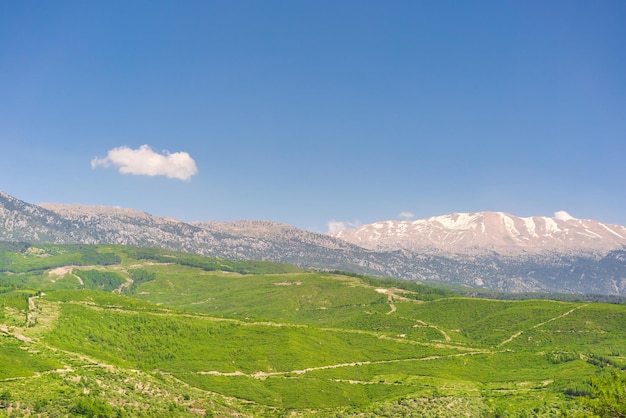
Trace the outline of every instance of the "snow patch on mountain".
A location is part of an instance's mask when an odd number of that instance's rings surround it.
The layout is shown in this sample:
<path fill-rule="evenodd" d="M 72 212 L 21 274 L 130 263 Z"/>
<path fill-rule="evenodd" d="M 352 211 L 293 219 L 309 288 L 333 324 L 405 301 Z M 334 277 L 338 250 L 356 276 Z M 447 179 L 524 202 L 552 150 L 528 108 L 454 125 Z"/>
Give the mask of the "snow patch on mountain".
<path fill-rule="evenodd" d="M 566 254 L 589 253 L 605 254 L 610 251 L 626 247 L 626 228 L 618 225 L 606 225 L 596 221 L 576 219 L 565 211 L 558 211 L 551 217 L 519 217 L 501 212 L 456 213 L 412 221 L 384 221 L 331 233 L 331 235 L 371 250 L 384 251 L 405 250 L 421 253 L 429 253 L 476 254 L 494 252 L 507 255 L 539 253 Z"/>

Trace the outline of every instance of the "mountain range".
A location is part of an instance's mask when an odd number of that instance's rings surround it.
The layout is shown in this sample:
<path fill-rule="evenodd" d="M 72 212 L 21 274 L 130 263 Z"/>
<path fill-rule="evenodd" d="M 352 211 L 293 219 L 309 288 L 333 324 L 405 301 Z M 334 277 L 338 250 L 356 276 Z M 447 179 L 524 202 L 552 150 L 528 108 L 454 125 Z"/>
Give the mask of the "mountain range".
<path fill-rule="evenodd" d="M 593 254 L 600 255 L 626 247 L 626 227 L 606 224 L 591 220 L 576 219 L 564 211 L 558 211 L 551 217 L 518 217 L 500 212 L 457 213 L 413 221 L 387 221 L 364 225 L 354 229 L 335 232 L 333 236 L 372 250 L 383 251 L 403 249 L 420 253 L 453 254 L 481 254 L 492 252 L 504 255 L 543 254 Z"/>
<path fill-rule="evenodd" d="M 316 269 L 336 270 L 421 281 L 433 281 L 514 292 L 589 293 L 611 295 L 626 295 L 626 227 L 605 224 L 596 221 L 575 219 L 564 212 L 558 212 L 553 218 L 541 217 L 522 218 L 499 212 L 459 213 L 414 221 L 384 221 L 330 234 L 322 234 L 301 230 L 292 226 L 268 221 L 206 222 L 185 222 L 174 219 L 154 216 L 139 210 L 100 206 L 71 205 L 51 203 L 31 204 L 0 192 L 0 241 L 48 242 L 61 244 L 80 243 L 88 244 L 105 243 L 165 248 L 231 259 L 251 259 L 283 262 Z"/>

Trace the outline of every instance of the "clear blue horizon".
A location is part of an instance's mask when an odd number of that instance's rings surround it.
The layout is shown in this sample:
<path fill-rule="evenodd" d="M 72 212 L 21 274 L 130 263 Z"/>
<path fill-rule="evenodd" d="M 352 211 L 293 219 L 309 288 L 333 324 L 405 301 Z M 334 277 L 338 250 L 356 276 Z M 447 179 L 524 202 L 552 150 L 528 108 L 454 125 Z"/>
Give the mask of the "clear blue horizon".
<path fill-rule="evenodd" d="M 235 1 L 57 2 L 5 2 L 0 5 L 0 142 L 2 146 L 0 190 L 31 203 L 50 202 L 128 207 L 188 221 L 209 220 L 266 219 L 324 233 L 330 221 L 350 226 L 389 219 L 420 218 L 456 212 L 501 211 L 520 216 L 549 216 L 562 209 L 576 217 L 626 225 L 626 24 L 625 1 L 524 1 L 433 2 L 419 1 Z"/>

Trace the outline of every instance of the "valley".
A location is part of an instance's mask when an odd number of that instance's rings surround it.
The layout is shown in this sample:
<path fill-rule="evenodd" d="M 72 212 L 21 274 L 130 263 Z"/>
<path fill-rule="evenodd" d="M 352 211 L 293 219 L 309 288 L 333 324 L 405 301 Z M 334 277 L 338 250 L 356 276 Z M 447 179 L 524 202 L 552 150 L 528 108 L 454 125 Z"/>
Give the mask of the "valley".
<path fill-rule="evenodd" d="M 594 391 L 592 381 L 610 386 L 615 379 L 623 379 L 622 367 L 626 367 L 626 306 L 572 301 L 527 300 L 515 301 L 469 298 L 445 289 L 417 283 L 349 274 L 323 272 L 267 262 L 232 261 L 167 250 L 108 245 L 101 246 L 3 243 L 1 252 L 0 279 L 0 415 L 44 416 L 73 415 L 106 416 L 436 416 L 591 416 L 612 403 Z"/>

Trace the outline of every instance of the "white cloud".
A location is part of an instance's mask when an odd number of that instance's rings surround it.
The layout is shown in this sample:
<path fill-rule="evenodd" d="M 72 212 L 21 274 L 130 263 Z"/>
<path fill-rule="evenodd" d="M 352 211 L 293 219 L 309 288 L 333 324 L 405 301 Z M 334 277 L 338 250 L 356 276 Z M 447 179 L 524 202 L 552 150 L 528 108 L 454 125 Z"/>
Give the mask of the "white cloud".
<path fill-rule="evenodd" d="M 404 211 L 400 213 L 399 216 L 401 218 L 404 220 L 408 220 L 414 218 L 415 216 L 412 212 Z"/>
<path fill-rule="evenodd" d="M 342 231 L 348 229 L 345 222 L 337 221 L 329 221 L 328 224 L 328 232 L 330 233 L 334 233 Z"/>
<path fill-rule="evenodd" d="M 554 213 L 554 218 L 558 219 L 559 220 L 564 220 L 564 221 L 568 220 L 572 220 L 576 219 L 567 212 L 565 211 L 558 211 Z"/>
<path fill-rule="evenodd" d="M 328 233 L 335 233 L 349 229 L 358 227 L 361 223 L 357 221 L 351 222 L 338 221 L 332 220 L 327 223 L 328 225 Z"/>
<path fill-rule="evenodd" d="M 182 152 L 170 153 L 164 150 L 162 154 L 155 152 L 147 145 L 143 145 L 136 149 L 132 149 L 126 146 L 118 147 L 108 151 L 107 156 L 103 158 L 98 157 L 91 159 L 91 167 L 95 168 L 99 166 L 107 167 L 114 166 L 119 167 L 119 173 L 126 174 L 156 176 L 160 175 L 175 179 L 188 180 L 198 172 L 195 162 L 187 152 Z"/>

